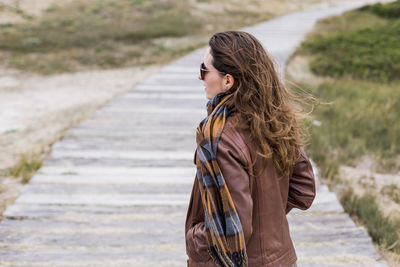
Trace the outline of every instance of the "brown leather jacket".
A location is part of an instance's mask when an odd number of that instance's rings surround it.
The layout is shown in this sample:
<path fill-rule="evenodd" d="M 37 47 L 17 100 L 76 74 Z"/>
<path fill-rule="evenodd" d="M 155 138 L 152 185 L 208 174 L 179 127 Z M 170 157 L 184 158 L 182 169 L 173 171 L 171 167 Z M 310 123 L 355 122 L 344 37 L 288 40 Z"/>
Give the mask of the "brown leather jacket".
<path fill-rule="evenodd" d="M 250 139 L 249 135 L 235 129 L 233 125 L 234 117 L 229 117 L 223 131 L 218 145 L 217 160 L 237 210 L 245 236 L 249 267 L 267 266 L 272 267 L 287 267 L 294 263 L 297 259 L 290 235 L 286 214 L 293 208 L 306 209 L 310 207 L 315 195 L 315 182 L 312 167 L 309 160 L 301 148 L 301 159 L 293 168 L 291 176 L 279 179 L 271 159 L 265 163 L 255 154 L 256 150 Z M 217 266 L 210 257 L 208 252 L 204 228 L 204 212 L 199 192 L 198 183 L 195 178 L 185 224 L 186 242 L 186 252 L 189 258 L 188 263 L 189 267 L 213 267 Z M 252 168 L 251 162 L 256 159 L 255 164 Z"/>

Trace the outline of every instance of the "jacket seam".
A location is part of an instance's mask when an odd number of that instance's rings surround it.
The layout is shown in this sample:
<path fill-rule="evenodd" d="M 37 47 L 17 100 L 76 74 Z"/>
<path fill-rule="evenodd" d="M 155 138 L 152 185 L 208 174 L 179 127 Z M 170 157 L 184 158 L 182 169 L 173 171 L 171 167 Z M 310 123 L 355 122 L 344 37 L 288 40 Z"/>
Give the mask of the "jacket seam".
<path fill-rule="evenodd" d="M 245 161 L 245 164 L 247 168 L 249 165 L 249 160 L 245 153 L 244 152 L 245 147 L 247 148 L 245 144 L 242 139 L 243 139 L 241 135 L 238 133 L 232 130 L 232 128 L 231 126 L 224 129 L 225 130 L 225 134 L 229 139 L 229 141 L 233 142 L 241 153 L 241 155 Z M 236 139 L 232 138 L 234 136 L 241 139 L 242 140 L 242 144 L 238 144 L 240 143 L 234 140 Z M 231 134 L 228 134 L 229 133 Z"/>

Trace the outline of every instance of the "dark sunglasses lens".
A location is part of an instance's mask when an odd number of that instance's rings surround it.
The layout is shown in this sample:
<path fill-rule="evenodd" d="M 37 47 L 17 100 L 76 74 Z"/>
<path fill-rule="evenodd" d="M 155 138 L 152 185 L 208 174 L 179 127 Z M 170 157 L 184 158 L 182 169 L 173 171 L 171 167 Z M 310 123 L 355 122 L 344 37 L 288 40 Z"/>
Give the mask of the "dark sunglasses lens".
<path fill-rule="evenodd" d="M 205 76 L 205 71 L 202 69 L 205 69 L 204 63 L 201 63 L 200 68 L 200 76 L 203 81 Z"/>

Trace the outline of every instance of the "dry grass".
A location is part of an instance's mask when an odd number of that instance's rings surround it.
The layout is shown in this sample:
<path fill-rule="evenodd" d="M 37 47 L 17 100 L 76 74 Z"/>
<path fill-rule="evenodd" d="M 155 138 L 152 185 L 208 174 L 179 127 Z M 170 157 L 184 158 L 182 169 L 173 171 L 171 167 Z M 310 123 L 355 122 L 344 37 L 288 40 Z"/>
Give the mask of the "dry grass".
<path fill-rule="evenodd" d="M 259 0 L 243 1 L 217 0 L 199 0 L 195 1 L 173 0 L 152 1 L 148 0 L 89 0 L 85 1 L 67 1 L 63 4 L 52 1 L 48 1 L 49 6 L 41 11 L 40 16 L 32 16 L 23 23 L 7 24 L 0 24 L 0 49 L 4 52 L 0 57 L 0 62 L 5 63 L 8 67 L 15 68 L 25 71 L 49 74 L 64 72 L 72 72 L 91 69 L 102 69 L 153 64 L 162 64 L 170 61 L 206 44 L 209 37 L 212 33 L 231 29 L 236 29 L 269 19 L 277 15 L 303 8 L 308 5 L 325 1 L 321 0 L 308 1 L 305 5 L 302 1 L 279 0 L 263 1 Z M 21 3 L 21 9 L 28 14 L 30 10 L 24 10 Z"/>
<path fill-rule="evenodd" d="M 356 217 L 358 221 L 367 227 L 369 233 L 385 255 L 396 255 L 386 251 L 400 254 L 400 221 L 396 212 L 390 213 L 397 208 L 400 196 L 398 179 L 391 180 L 386 178 L 398 175 L 400 168 L 400 146 L 399 141 L 400 129 L 397 122 L 400 110 L 398 101 L 400 84 L 396 76 L 381 76 L 397 72 L 393 66 L 387 71 L 382 68 L 376 68 L 377 64 L 363 64 L 369 62 L 361 53 L 374 51 L 368 58 L 370 63 L 377 60 L 389 67 L 399 53 L 399 48 L 392 38 L 398 38 L 398 34 L 389 34 L 387 39 L 381 37 L 397 23 L 391 18 L 383 18 L 364 9 L 346 13 L 342 16 L 332 17 L 319 22 L 315 30 L 309 35 L 305 45 L 296 52 L 301 56 L 301 60 L 291 59 L 299 67 L 307 68 L 303 76 L 291 76 L 291 78 L 299 78 L 300 82 L 325 104 L 318 106 L 313 118 L 319 122 L 311 126 L 312 135 L 309 150 L 309 154 L 321 169 L 322 175 L 334 191 L 343 195 L 342 202 L 347 212 Z M 326 68 L 323 78 L 318 71 L 309 72 L 316 58 L 321 63 L 334 67 Z M 380 75 L 373 77 L 357 76 L 354 71 L 361 71 L 365 73 L 369 71 Z M 367 155 L 374 162 L 365 166 L 357 166 Z M 335 66 L 348 68 L 340 75 L 335 75 Z M 344 169 L 350 170 L 354 175 L 347 178 Z M 397 266 L 400 262 L 398 256 L 390 258 L 397 262 L 392 266 Z M 365 170 L 368 175 L 359 175 Z M 349 188 L 355 189 L 352 191 L 345 191 Z M 336 52 L 336 57 L 329 56 Z M 305 77 L 314 81 L 306 81 Z M 388 43 L 391 48 L 386 50 Z M 354 40 L 360 42 L 355 45 Z M 369 42 L 373 45 L 365 45 Z"/>
<path fill-rule="evenodd" d="M 385 185 L 381 190 L 381 194 L 386 195 L 393 201 L 397 203 L 398 204 L 400 204 L 400 189 L 398 185 L 396 184 Z"/>
<path fill-rule="evenodd" d="M 346 212 L 348 213 L 361 223 L 366 226 L 368 232 L 374 241 L 382 247 L 389 251 L 400 254 L 400 234 L 399 230 L 400 224 L 400 220 L 391 220 L 387 217 L 383 215 L 375 198 L 375 196 L 366 194 L 360 197 L 354 194 L 352 190 L 348 190 L 341 196 L 341 202 Z"/>
<path fill-rule="evenodd" d="M 98 68 L 110 68 L 157 63 L 164 63 L 173 57 L 194 49 L 200 43 L 190 44 L 180 44 L 178 38 L 191 34 L 192 29 L 197 28 L 200 24 L 199 20 L 190 14 L 190 7 L 186 0 L 183 4 L 178 1 L 169 0 L 158 3 L 154 1 L 130 1 L 126 0 L 108 1 L 90 0 L 92 1 L 76 1 L 64 6 L 52 5 L 42 16 L 25 23 L 15 25 L 1 29 L 0 42 L 0 48 L 9 53 L 6 57 L 9 66 L 23 70 L 48 74 Z M 178 39 L 174 45 L 169 47 L 160 45 L 156 39 L 166 37 Z"/>
<path fill-rule="evenodd" d="M 38 155 L 28 155 L 22 154 L 21 153 L 19 162 L 12 168 L 11 168 L 4 173 L 5 176 L 11 176 L 15 178 L 19 178 L 22 177 L 22 183 L 28 183 L 31 178 L 36 171 L 42 166 L 42 160 L 40 156 Z"/>

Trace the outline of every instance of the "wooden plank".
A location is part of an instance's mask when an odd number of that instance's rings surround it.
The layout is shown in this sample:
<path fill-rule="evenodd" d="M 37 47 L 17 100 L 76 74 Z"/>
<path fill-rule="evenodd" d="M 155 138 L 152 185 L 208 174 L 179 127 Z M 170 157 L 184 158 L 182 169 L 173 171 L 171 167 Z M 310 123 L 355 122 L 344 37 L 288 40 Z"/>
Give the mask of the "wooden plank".
<path fill-rule="evenodd" d="M 166 99 L 170 101 L 173 100 L 179 100 L 181 101 L 182 99 L 187 100 L 196 100 L 195 104 L 200 105 L 198 104 L 203 102 L 204 100 L 204 96 L 203 92 L 200 87 L 199 91 L 202 93 L 187 93 L 183 94 L 163 93 L 159 92 L 151 93 L 147 93 L 139 92 L 126 94 L 125 97 L 130 103 L 131 99 L 151 99 L 164 100 Z"/>
<path fill-rule="evenodd" d="M 309 215 L 301 216 L 289 216 L 287 217 L 290 227 L 291 231 L 294 231 L 298 229 L 307 229 L 312 230 L 313 228 L 320 229 L 328 228 L 332 229 L 341 228 L 348 228 L 355 227 L 355 223 L 350 219 L 348 215 L 343 213 L 337 214 L 322 214 L 324 215 L 310 213 Z"/>
<path fill-rule="evenodd" d="M 296 253 L 299 258 L 304 259 L 309 259 L 313 257 L 334 258 L 338 258 L 336 261 L 339 263 L 344 261 L 339 257 L 346 258 L 346 257 L 350 258 L 354 257 L 355 258 L 362 257 L 364 261 L 369 262 L 374 258 L 379 258 L 379 256 L 376 252 L 373 246 L 370 245 L 370 240 L 367 239 L 363 242 L 349 242 L 345 241 L 341 242 L 326 242 L 322 243 L 314 242 L 305 244 L 299 244 L 295 243 Z"/>
<path fill-rule="evenodd" d="M 48 165 L 41 168 L 38 173 L 52 175 L 52 174 L 59 175 L 106 175 L 110 176 L 117 175 L 128 175 L 138 177 L 165 177 L 166 174 L 180 177 L 194 174 L 196 170 L 192 167 L 179 167 L 175 166 L 167 167 L 154 167 L 150 168 L 142 167 L 131 168 L 122 166 L 114 166 L 110 167 L 102 166 L 66 166 Z"/>
<path fill-rule="evenodd" d="M 136 167 L 193 167 L 193 158 L 185 160 L 171 159 L 158 160 L 142 159 L 135 159 L 135 160 L 124 158 L 126 159 L 112 158 L 91 158 L 69 157 L 64 157 L 52 158 L 51 155 L 43 161 L 45 165 L 54 165 L 77 166 L 87 166 L 91 167 L 96 166 L 104 166 L 108 167 L 115 166 L 121 167 L 120 166 L 135 168 Z"/>
<path fill-rule="evenodd" d="M 165 232 L 168 232 L 180 234 L 184 228 L 185 217 L 169 216 L 154 216 L 153 219 L 149 217 L 142 218 L 137 216 L 125 216 L 124 219 L 120 218 L 115 220 L 107 219 L 103 220 L 99 215 L 95 220 L 61 220 L 60 218 L 46 219 L 32 219 L 16 220 L 4 219 L 0 225 L 0 233 L 6 234 L 8 233 L 21 234 L 25 233 L 29 234 L 33 233 L 38 234 L 91 234 L 97 233 L 104 234 L 133 234 L 140 233 L 161 234 Z M 46 228 L 42 226 L 46 224 Z"/>
<path fill-rule="evenodd" d="M 114 233 L 104 233 L 98 232 L 73 234 L 75 233 L 65 233 L 59 234 L 51 233 L 47 234 L 41 233 L 25 233 L 21 234 L 17 233 L 0 233 L 0 248 L 15 247 L 21 247 L 21 246 L 34 248 L 37 246 L 76 247 L 102 247 L 100 246 L 121 247 L 156 246 L 162 244 L 184 244 L 184 232 L 168 231 L 163 232 L 159 231 L 150 232 L 121 233 L 116 232 Z"/>
<path fill-rule="evenodd" d="M 32 246 L 31 248 L 10 246 L 10 249 L 0 249 L 0 264 L 5 264 L 19 266 L 39 266 L 37 267 L 54 266 L 144 266 L 184 266 L 183 263 L 187 263 L 183 245 L 178 243 L 165 243 L 167 244 L 143 245 L 132 246 L 125 248 L 115 247 L 106 245 L 90 247 L 74 246 L 67 247 L 59 246 Z"/>
<path fill-rule="evenodd" d="M 191 190 L 193 182 L 185 184 L 178 184 L 174 185 L 168 184 L 136 184 L 122 183 L 118 184 L 106 183 L 85 183 L 83 180 L 75 183 L 53 183 L 55 182 L 47 183 L 33 183 L 27 186 L 25 186 L 21 192 L 23 194 L 27 193 L 32 194 L 108 194 L 120 194 L 125 195 L 149 193 L 150 194 L 158 194 L 162 193 L 167 194 L 188 194 Z"/>
<path fill-rule="evenodd" d="M 86 185 L 90 184 L 95 185 L 133 185 L 138 186 L 161 185 L 167 185 L 171 186 L 182 185 L 193 185 L 193 180 L 194 174 L 189 176 L 181 177 L 173 176 L 169 176 L 166 173 L 165 177 L 134 177 L 125 175 L 115 176 L 106 176 L 102 175 L 94 176 L 64 175 L 35 175 L 32 180 L 32 184 L 38 184 L 42 183 L 49 184 L 54 184 L 57 186 L 63 184 L 79 184 Z"/>
<path fill-rule="evenodd" d="M 21 203 L 15 203 L 7 208 L 7 210 L 3 213 L 3 217 L 16 220 L 33 219 L 43 220 L 46 219 L 68 221 L 75 221 L 79 222 L 96 221 L 102 222 L 106 221 L 131 220 L 159 220 L 165 217 L 180 219 L 186 217 L 186 211 L 179 206 L 167 206 L 163 205 L 155 206 L 127 206 L 129 207 L 87 205 L 83 206 L 70 206 L 44 205 L 29 203 L 25 204 Z"/>
<path fill-rule="evenodd" d="M 66 157 L 71 158 L 95 158 L 99 159 L 106 158 L 110 158 L 114 159 L 116 158 L 120 159 L 139 160 L 182 160 L 193 159 L 194 151 L 172 151 L 150 150 L 136 151 L 102 150 L 76 150 L 70 151 L 56 150 L 52 152 L 52 158 L 62 158 Z"/>
<path fill-rule="evenodd" d="M 299 243 L 316 243 L 327 242 L 340 241 L 352 243 L 365 242 L 370 244 L 371 240 L 364 228 L 360 227 L 351 227 L 349 228 L 333 229 L 303 230 L 295 231 L 291 231 L 291 236 L 293 241 Z"/>
<path fill-rule="evenodd" d="M 18 197 L 15 202 L 19 204 L 36 204 L 59 205 L 91 205 L 114 206 L 150 206 L 154 205 L 161 206 L 182 206 L 182 208 L 186 208 L 188 204 L 189 200 L 188 194 L 167 194 L 163 193 L 157 194 L 136 194 L 132 195 L 112 194 L 70 194 L 66 195 L 56 194 L 35 194 L 25 193 Z"/>
<path fill-rule="evenodd" d="M 174 85 L 156 84 L 152 83 L 154 84 L 141 84 L 134 87 L 130 93 L 141 92 L 145 93 L 146 92 L 168 92 L 187 93 L 200 91 L 202 87 L 201 84 L 197 85 L 181 86 L 183 85 Z"/>

